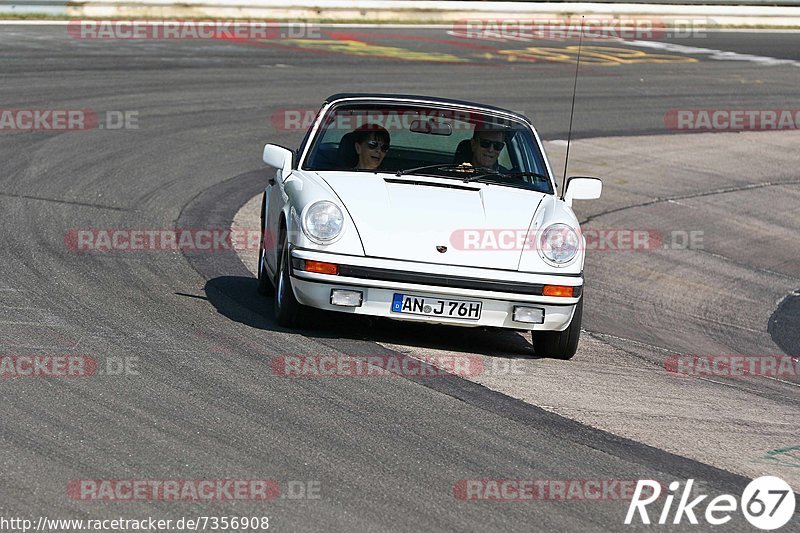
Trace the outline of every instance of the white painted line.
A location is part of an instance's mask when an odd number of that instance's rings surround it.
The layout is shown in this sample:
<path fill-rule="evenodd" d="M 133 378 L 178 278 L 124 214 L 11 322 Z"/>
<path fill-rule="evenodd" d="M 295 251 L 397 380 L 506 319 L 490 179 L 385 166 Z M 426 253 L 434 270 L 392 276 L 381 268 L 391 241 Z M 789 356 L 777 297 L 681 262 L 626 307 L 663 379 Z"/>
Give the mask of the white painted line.
<path fill-rule="evenodd" d="M 9 26 L 45 26 L 49 25 L 56 26 L 61 26 L 66 25 L 70 22 L 67 20 L 0 20 L 0 25 Z"/>
<path fill-rule="evenodd" d="M 710 59 L 724 61 L 745 61 L 768 66 L 787 65 L 796 66 L 800 66 L 800 61 L 785 59 L 781 59 L 765 56 L 752 55 L 714 49 L 688 46 L 654 41 L 628 40 L 623 40 L 622 43 L 635 46 L 688 55 L 705 55 Z"/>

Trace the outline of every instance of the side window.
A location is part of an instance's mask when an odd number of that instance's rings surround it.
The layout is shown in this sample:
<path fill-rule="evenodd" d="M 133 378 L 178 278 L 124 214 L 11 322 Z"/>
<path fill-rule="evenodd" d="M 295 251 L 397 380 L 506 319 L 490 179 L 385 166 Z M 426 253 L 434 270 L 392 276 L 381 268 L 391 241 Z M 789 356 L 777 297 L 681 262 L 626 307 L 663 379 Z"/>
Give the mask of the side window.
<path fill-rule="evenodd" d="M 515 132 L 510 138 L 507 144 L 507 150 L 500 155 L 500 163 L 509 168 L 516 169 L 531 168 L 531 161 L 524 149 L 524 141 L 521 141 L 517 132 Z M 504 156 L 508 157 L 508 165 L 503 162 Z"/>
<path fill-rule="evenodd" d="M 511 143 L 507 143 L 506 148 L 502 151 L 498 157 L 498 163 L 502 166 L 508 168 L 512 168 L 516 167 L 512 160 L 510 153 L 513 148 Z"/>

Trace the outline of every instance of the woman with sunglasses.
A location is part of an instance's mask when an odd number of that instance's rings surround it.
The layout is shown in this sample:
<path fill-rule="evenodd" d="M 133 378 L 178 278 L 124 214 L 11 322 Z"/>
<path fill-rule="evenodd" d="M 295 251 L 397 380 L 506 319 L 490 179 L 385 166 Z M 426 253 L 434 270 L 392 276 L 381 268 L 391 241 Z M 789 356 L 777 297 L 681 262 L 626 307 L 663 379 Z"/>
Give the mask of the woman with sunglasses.
<path fill-rule="evenodd" d="M 354 145 L 358 160 L 356 167 L 357 170 L 377 170 L 383 161 L 390 145 L 390 136 L 388 131 L 379 125 L 369 124 L 359 127 L 355 132 L 355 141 Z"/>

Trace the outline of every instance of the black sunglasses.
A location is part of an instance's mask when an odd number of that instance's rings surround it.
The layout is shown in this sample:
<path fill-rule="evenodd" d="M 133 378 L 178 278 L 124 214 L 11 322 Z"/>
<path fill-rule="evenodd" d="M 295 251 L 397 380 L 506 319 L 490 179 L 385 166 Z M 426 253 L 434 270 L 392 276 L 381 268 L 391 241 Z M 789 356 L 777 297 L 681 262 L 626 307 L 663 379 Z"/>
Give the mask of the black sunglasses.
<path fill-rule="evenodd" d="M 496 151 L 500 151 L 505 147 L 505 142 L 501 141 L 492 141 L 485 139 L 480 139 L 480 146 L 485 149 L 487 149 L 492 146 L 493 146 Z"/>
<path fill-rule="evenodd" d="M 387 143 L 385 143 L 373 140 L 371 140 L 367 142 L 367 147 L 370 149 L 374 149 L 379 148 L 384 152 L 388 152 L 390 145 Z"/>

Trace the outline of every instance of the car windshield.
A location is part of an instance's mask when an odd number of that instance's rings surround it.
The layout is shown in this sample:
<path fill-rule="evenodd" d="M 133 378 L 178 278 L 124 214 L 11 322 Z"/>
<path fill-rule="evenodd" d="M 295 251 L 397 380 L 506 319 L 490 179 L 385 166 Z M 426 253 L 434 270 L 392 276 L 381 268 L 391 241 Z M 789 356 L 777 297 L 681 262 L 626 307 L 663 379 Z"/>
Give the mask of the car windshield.
<path fill-rule="evenodd" d="M 391 172 L 399 175 L 426 175 L 528 189 L 552 194 L 553 190 L 543 156 L 529 126 L 507 115 L 432 106 L 358 103 L 333 106 L 327 111 L 303 165 L 303 169 L 319 171 L 343 170 L 368 173 Z"/>

